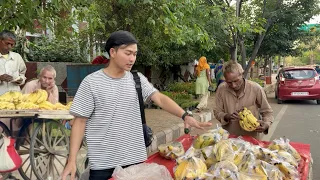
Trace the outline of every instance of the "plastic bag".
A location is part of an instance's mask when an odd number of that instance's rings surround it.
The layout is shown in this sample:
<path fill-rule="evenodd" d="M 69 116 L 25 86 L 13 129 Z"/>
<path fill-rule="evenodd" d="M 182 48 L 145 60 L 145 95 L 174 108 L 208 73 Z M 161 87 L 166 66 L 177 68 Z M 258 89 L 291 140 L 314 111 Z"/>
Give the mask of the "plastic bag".
<path fill-rule="evenodd" d="M 113 173 L 113 176 L 114 180 L 141 180 L 145 179 L 152 180 L 172 180 L 172 178 L 168 170 L 165 166 L 156 164 L 157 163 L 140 163 L 142 164 L 134 165 L 130 166 L 124 169 L 121 167 L 116 167 Z"/>
<path fill-rule="evenodd" d="M 232 162 L 228 161 L 222 161 L 217 163 L 209 169 L 207 174 L 205 175 L 207 176 L 206 180 L 237 180 L 239 179 L 239 175 L 237 166 Z"/>
<path fill-rule="evenodd" d="M 9 172 L 16 170 L 20 167 L 22 163 L 22 159 L 21 158 L 15 149 L 14 145 L 16 140 L 10 137 L 6 137 L 3 133 L 2 135 L 3 142 L 0 151 L 0 173 Z"/>
<path fill-rule="evenodd" d="M 272 142 L 268 147 L 269 149 L 274 150 L 278 150 L 278 151 L 282 150 L 287 152 L 291 154 L 297 161 L 298 162 L 300 162 L 301 158 L 300 154 L 297 152 L 295 148 L 294 148 L 289 144 L 290 140 L 288 139 L 285 140 L 282 138 L 278 139 L 276 139 L 272 141 Z"/>
<path fill-rule="evenodd" d="M 171 142 L 173 143 L 166 144 L 162 144 L 158 146 L 159 154 L 167 159 L 172 159 L 174 160 L 178 158 L 179 157 L 183 156 L 185 153 L 184 148 L 181 142 Z"/>
<path fill-rule="evenodd" d="M 185 153 L 184 155 L 176 159 L 176 162 L 179 164 L 185 160 L 190 159 L 188 158 L 195 157 L 201 159 L 202 161 L 206 161 L 205 160 L 204 156 L 201 150 L 200 149 L 196 149 L 191 146 Z"/>
<path fill-rule="evenodd" d="M 183 161 L 175 167 L 174 168 L 174 172 L 175 180 L 196 179 L 202 179 L 206 178 L 205 173 L 207 173 L 207 168 L 205 164 L 201 159 L 193 157 Z"/>
<path fill-rule="evenodd" d="M 284 175 L 287 179 L 294 180 L 298 180 L 300 179 L 300 175 L 297 169 L 289 163 L 287 162 L 286 162 L 275 161 L 271 163 L 274 164 Z"/>
<path fill-rule="evenodd" d="M 235 153 L 232 146 L 232 142 L 229 140 L 223 140 L 214 145 L 213 149 L 213 153 L 215 156 L 217 161 L 223 161 L 227 160 L 232 161 L 234 160 Z"/>
<path fill-rule="evenodd" d="M 264 161 L 260 161 L 262 166 L 265 170 L 267 174 L 269 179 L 272 180 L 283 180 L 285 176 L 284 175 L 277 167 Z"/>

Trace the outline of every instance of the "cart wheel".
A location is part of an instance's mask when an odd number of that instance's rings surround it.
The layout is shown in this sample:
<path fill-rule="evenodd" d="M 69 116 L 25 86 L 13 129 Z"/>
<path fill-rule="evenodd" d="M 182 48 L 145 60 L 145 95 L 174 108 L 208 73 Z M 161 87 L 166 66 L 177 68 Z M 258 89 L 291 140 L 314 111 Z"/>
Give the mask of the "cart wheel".
<path fill-rule="evenodd" d="M 36 128 L 34 133 L 31 139 L 30 158 L 31 166 L 38 180 L 57 179 L 59 178 L 66 164 L 69 151 L 69 137 L 65 131 L 65 127 L 60 123 L 56 121 L 50 120 L 45 120 L 45 122 L 40 124 Z M 40 146 L 40 152 L 37 147 L 38 143 Z"/>
<path fill-rule="evenodd" d="M 16 149 L 18 153 L 21 157 L 23 161 L 21 166 L 18 170 L 20 174 L 24 180 L 31 180 L 36 178 L 36 177 L 32 169 L 30 161 L 30 157 L 31 137 L 35 129 L 38 124 L 36 120 L 33 124 L 31 120 L 29 121 L 26 120 L 19 132 L 19 134 L 17 138 Z M 35 146 L 38 152 L 41 150 L 38 142 Z"/>
<path fill-rule="evenodd" d="M 85 170 L 88 166 L 89 161 L 88 163 L 87 150 L 88 150 L 87 148 L 87 144 L 85 139 L 84 139 L 80 148 L 77 154 L 77 176 L 80 178 L 81 175 Z"/>
<path fill-rule="evenodd" d="M 0 122 L 0 150 L 3 144 L 3 140 L 2 137 L 3 139 L 2 133 L 7 136 L 10 136 L 10 132 L 8 128 L 4 123 Z M 10 174 L 11 173 L 0 173 L 0 178 L 1 180 L 5 180 Z"/>

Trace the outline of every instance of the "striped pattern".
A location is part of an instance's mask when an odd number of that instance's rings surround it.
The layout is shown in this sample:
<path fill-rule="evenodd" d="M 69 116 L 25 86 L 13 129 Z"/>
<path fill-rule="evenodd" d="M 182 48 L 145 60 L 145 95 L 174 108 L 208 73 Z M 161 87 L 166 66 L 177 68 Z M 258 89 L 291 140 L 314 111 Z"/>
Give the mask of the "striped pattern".
<path fill-rule="evenodd" d="M 133 164 L 145 161 L 147 157 L 143 134 L 140 112 L 138 98 L 132 73 L 128 72 L 123 77 L 118 79 L 112 78 L 106 75 L 102 69 L 87 76 L 82 82 L 77 92 L 70 110 L 70 113 L 76 116 L 88 117 L 85 133 L 88 146 L 88 153 L 91 170 L 99 170 L 113 168 L 117 166 L 121 166 Z M 146 101 L 156 90 L 140 72 L 139 74 L 141 81 L 143 98 Z"/>

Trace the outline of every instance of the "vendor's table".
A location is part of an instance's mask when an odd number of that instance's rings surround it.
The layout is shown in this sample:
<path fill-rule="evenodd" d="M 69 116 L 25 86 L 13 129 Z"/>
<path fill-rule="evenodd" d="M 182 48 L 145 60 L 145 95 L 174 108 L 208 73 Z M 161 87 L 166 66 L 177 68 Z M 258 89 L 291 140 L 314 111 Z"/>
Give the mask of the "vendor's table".
<path fill-rule="evenodd" d="M 302 160 L 299 165 L 299 171 L 301 175 L 301 180 L 310 180 L 309 175 L 309 169 L 311 169 L 312 161 L 311 163 L 310 145 L 308 144 L 294 142 L 289 143 L 299 152 L 302 157 Z M 159 153 L 156 153 L 152 155 L 146 160 L 146 163 L 156 163 L 162 165 L 163 165 L 168 169 L 172 176 L 173 178 L 173 167 L 174 167 L 176 163 L 172 160 L 168 160 L 162 157 L 161 157 Z M 177 139 L 176 141 L 178 141 L 182 143 L 184 147 L 185 150 L 189 149 L 195 137 L 185 134 Z M 241 137 L 246 141 L 250 142 L 256 145 L 259 145 L 264 147 L 270 143 L 271 142 L 261 141 L 257 140 L 251 137 L 245 136 Z M 235 136 L 231 136 L 228 138 L 236 138 Z"/>

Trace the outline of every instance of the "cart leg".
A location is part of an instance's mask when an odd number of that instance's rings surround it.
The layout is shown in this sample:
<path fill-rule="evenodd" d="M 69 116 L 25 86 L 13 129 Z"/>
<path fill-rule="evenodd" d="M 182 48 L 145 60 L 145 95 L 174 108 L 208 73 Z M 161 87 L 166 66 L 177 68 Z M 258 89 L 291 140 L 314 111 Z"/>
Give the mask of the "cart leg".
<path fill-rule="evenodd" d="M 59 122 L 51 120 L 45 120 L 45 122 L 36 127 L 31 139 L 30 158 L 31 166 L 38 180 L 57 179 L 59 178 L 66 164 L 69 151 L 69 137 L 66 132 L 64 127 Z M 37 152 L 36 143 L 40 143 L 41 151 Z"/>

